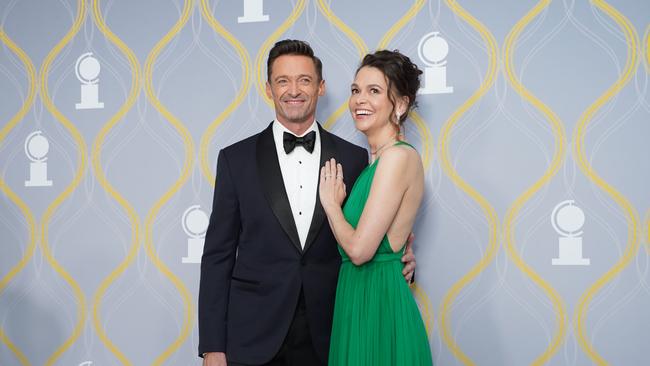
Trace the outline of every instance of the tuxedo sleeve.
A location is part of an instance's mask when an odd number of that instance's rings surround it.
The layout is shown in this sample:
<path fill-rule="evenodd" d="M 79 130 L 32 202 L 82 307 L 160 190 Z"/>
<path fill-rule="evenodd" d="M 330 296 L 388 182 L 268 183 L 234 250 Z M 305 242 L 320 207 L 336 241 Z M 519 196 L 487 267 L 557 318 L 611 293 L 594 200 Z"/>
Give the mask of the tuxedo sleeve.
<path fill-rule="evenodd" d="M 239 202 L 226 153 L 222 150 L 218 155 L 217 170 L 212 210 L 205 240 L 204 249 L 202 257 L 198 306 L 199 328 L 199 356 L 207 352 L 226 352 L 226 327 L 231 275 L 235 261 L 240 228 Z"/>

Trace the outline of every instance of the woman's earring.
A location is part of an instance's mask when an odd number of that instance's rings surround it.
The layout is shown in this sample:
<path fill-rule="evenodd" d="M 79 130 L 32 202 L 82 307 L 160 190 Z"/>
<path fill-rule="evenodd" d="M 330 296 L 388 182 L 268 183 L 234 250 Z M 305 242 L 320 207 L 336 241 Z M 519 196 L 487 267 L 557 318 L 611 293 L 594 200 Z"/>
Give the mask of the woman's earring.
<path fill-rule="evenodd" d="M 396 124 L 399 124 L 400 119 L 401 115 L 400 113 L 396 112 Z"/>

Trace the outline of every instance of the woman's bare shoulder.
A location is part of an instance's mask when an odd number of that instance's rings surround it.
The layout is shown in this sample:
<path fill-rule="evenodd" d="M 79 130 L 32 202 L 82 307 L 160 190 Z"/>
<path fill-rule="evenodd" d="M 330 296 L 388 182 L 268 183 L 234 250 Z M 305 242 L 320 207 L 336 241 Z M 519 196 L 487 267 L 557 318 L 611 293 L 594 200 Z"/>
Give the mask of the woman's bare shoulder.
<path fill-rule="evenodd" d="M 421 157 L 416 149 L 409 145 L 404 144 L 400 144 L 391 147 L 387 149 L 381 156 L 380 163 L 384 163 L 391 166 L 397 165 L 406 168 L 407 165 L 416 164 L 421 165 Z"/>

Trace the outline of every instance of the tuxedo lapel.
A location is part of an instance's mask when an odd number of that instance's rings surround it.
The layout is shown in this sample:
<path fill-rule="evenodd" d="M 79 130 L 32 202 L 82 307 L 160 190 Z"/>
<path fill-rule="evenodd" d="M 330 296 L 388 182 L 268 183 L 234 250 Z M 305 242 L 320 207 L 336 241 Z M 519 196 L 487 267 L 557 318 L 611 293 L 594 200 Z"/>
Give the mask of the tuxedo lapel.
<path fill-rule="evenodd" d="M 305 244 L 304 252 L 306 252 L 315 239 L 322 226 L 325 221 L 326 216 L 321 204 L 317 188 L 316 193 L 316 201 L 312 220 Z M 319 135 L 321 142 L 321 146 L 320 167 L 324 166 L 326 161 L 334 157 L 340 163 L 337 153 L 334 141 L 331 137 L 330 133 L 326 131 L 318 124 L 319 131 Z M 318 182 L 320 182 L 320 168 L 319 173 Z"/>
<path fill-rule="evenodd" d="M 260 134 L 257 141 L 256 155 L 257 159 L 257 169 L 262 189 L 269 204 L 275 216 L 297 250 L 302 253 L 300 241 L 283 180 L 273 136 L 272 124 Z"/>

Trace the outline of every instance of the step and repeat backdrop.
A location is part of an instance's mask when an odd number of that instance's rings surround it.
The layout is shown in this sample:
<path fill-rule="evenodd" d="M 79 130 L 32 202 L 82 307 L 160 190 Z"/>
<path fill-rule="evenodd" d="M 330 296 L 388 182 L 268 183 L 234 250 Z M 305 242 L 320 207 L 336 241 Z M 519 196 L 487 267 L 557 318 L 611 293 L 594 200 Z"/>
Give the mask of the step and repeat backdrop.
<path fill-rule="evenodd" d="M 650 3 L 643 0 L 484 1 L 192 0 L 3 0 L 0 7 L 0 365 L 198 365 L 197 295 L 202 247 L 211 206 L 218 150 L 265 128 L 275 115 L 264 91 L 267 52 L 278 39 L 306 39 L 323 61 L 327 92 L 319 101 L 317 118 L 328 130 L 365 147 L 365 137 L 356 131 L 347 110 L 348 87 L 362 55 L 379 48 L 400 49 L 424 69 L 418 107 L 407 122 L 405 138 L 419 149 L 425 166 L 427 189 L 416 225 L 417 282 L 412 289 L 425 321 L 436 365 L 650 365 L 650 277 L 649 273 L 650 143 L 649 39 Z"/>

